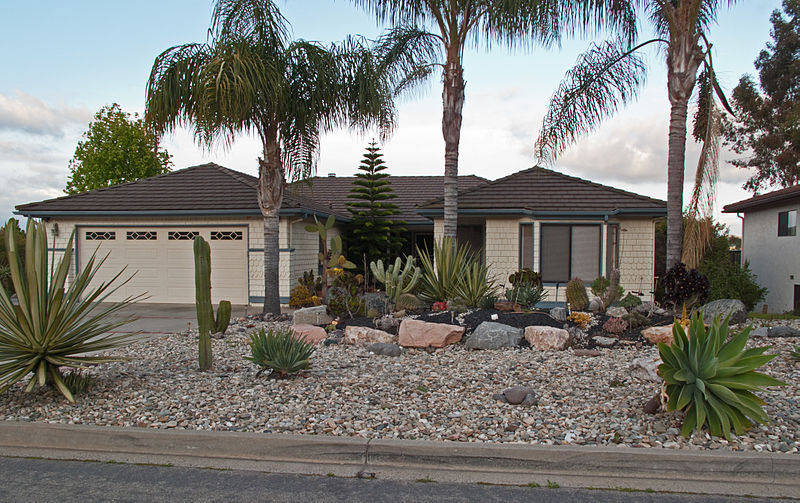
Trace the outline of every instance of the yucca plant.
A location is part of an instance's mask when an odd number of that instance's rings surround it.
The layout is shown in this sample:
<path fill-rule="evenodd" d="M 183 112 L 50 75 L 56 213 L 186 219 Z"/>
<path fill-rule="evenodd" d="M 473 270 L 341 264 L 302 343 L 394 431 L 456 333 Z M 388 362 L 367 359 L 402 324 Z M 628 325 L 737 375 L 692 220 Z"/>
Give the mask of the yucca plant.
<path fill-rule="evenodd" d="M 707 422 L 710 434 L 730 439 L 731 428 L 740 436 L 755 422 L 767 423 L 769 419 L 761 407 L 766 403 L 753 392 L 763 390 L 763 386 L 780 386 L 786 384 L 765 374 L 754 371 L 777 356 L 763 354 L 769 347 L 745 348 L 751 327 L 745 329 L 728 340 L 729 319 L 715 318 L 710 327 L 706 328 L 701 314 L 696 314 L 691 318 L 688 337 L 680 323 L 673 324 L 674 342 L 670 345 L 659 343 L 659 352 L 663 362 L 658 369 L 658 373 L 665 381 L 668 398 L 667 411 L 680 410 L 686 411 L 681 433 L 687 438 L 695 429 L 700 430 Z"/>
<path fill-rule="evenodd" d="M 494 279 L 489 277 L 488 266 L 480 261 L 475 257 L 467 267 L 461 279 L 455 289 L 455 295 L 463 300 L 467 307 L 473 308 L 478 307 L 482 300 L 488 296 L 495 294 L 497 289 Z"/>
<path fill-rule="evenodd" d="M 284 329 L 266 331 L 262 329 L 251 335 L 250 345 L 252 356 L 246 359 L 262 367 L 257 376 L 267 369 L 271 370 L 270 375 L 276 374 L 280 379 L 309 367 L 309 359 L 315 350 L 314 345 L 299 338 L 290 330 Z"/>
<path fill-rule="evenodd" d="M 433 244 L 433 256 L 425 249 L 417 248 L 422 268 L 422 275 L 419 285 L 419 297 L 423 300 L 430 303 L 451 300 L 458 296 L 457 291 L 459 284 L 473 260 L 468 245 L 464 244 L 454 247 L 451 238 L 444 238 Z"/>
<path fill-rule="evenodd" d="M 141 297 L 129 297 L 122 301 L 105 305 L 99 305 L 128 281 L 118 283 L 112 287 L 123 272 L 94 288 L 88 287 L 105 259 L 97 261 L 94 253 L 84 269 L 77 272 L 69 287 L 65 285 L 73 254 L 72 246 L 74 234 L 70 236 L 64 255 L 51 273 L 48 263 L 47 238 L 44 224 L 28 220 L 24 262 L 17 245 L 15 225 L 7 224 L 6 241 L 10 274 L 17 296 L 18 306 L 13 305 L 7 290 L 0 285 L 0 392 L 4 392 L 31 373 L 34 374 L 24 390 L 31 391 L 35 386 L 52 385 L 70 401 L 74 402 L 73 394 L 65 383 L 60 367 L 79 368 L 122 359 L 117 357 L 101 356 L 98 352 L 119 347 L 129 342 L 137 334 L 109 335 L 112 330 L 133 321 L 132 317 L 111 319 L 110 316 Z"/>

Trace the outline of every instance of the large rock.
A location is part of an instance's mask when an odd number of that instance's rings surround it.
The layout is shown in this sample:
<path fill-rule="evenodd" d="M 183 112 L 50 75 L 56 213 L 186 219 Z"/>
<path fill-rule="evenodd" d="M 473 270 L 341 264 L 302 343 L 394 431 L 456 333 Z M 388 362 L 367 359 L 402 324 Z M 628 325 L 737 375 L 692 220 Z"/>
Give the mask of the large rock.
<path fill-rule="evenodd" d="M 525 339 L 529 342 L 532 348 L 537 350 L 558 351 L 566 349 L 570 341 L 570 335 L 567 330 L 546 326 L 530 326 L 525 328 L 524 335 Z"/>
<path fill-rule="evenodd" d="M 382 355 L 386 356 L 397 357 L 401 355 L 402 351 L 400 347 L 396 344 L 378 343 L 374 343 L 367 347 L 368 351 L 377 355 Z"/>
<path fill-rule="evenodd" d="M 460 341 L 466 329 L 460 326 L 437 323 L 426 322 L 418 320 L 406 319 L 401 324 L 399 330 L 399 345 L 406 347 L 424 348 L 429 347 L 441 348 L 447 345 L 456 343 Z"/>
<path fill-rule="evenodd" d="M 600 336 L 596 336 L 592 338 L 592 339 L 596 345 L 602 347 L 607 348 L 611 347 L 617 343 L 619 339 L 608 337 Z"/>
<path fill-rule="evenodd" d="M 747 311 L 743 302 L 735 299 L 720 299 L 708 303 L 700 308 L 703 313 L 704 321 L 707 325 L 711 323 L 716 316 L 720 315 L 723 319 L 729 315 L 731 316 L 730 323 L 735 324 L 744 323 L 747 319 Z"/>
<path fill-rule="evenodd" d="M 627 310 L 623 307 L 617 306 L 611 306 L 606 311 L 606 315 L 610 317 L 617 317 L 622 318 L 628 314 Z"/>
<path fill-rule="evenodd" d="M 599 297 L 595 297 L 590 300 L 590 302 L 588 308 L 590 312 L 598 313 L 602 310 L 603 306 L 602 302 Z"/>
<path fill-rule="evenodd" d="M 800 330 L 794 328 L 789 326 L 779 325 L 781 326 L 777 326 L 769 328 L 768 335 L 770 337 L 800 337 Z"/>
<path fill-rule="evenodd" d="M 632 361 L 629 371 L 629 374 L 633 377 L 642 380 L 655 382 L 659 382 L 663 379 L 657 374 L 657 369 L 661 362 L 660 358 L 654 358 L 644 357 L 642 358 L 637 358 Z"/>
<path fill-rule="evenodd" d="M 516 405 L 533 406 L 538 403 L 535 392 L 532 388 L 524 386 L 515 386 L 504 391 L 493 395 L 493 399 L 506 403 Z"/>
<path fill-rule="evenodd" d="M 486 321 L 481 323 L 467 339 L 465 344 L 468 348 L 477 349 L 497 349 L 507 347 L 518 347 L 523 337 L 523 329 L 495 322 Z"/>
<path fill-rule="evenodd" d="M 315 325 L 328 325 L 334 320 L 326 311 L 326 306 L 322 305 L 320 306 L 315 306 L 296 310 L 293 315 L 293 324 L 298 325 L 306 324 Z"/>
<path fill-rule="evenodd" d="M 297 324 L 292 327 L 295 337 L 302 339 L 307 343 L 318 344 L 327 338 L 327 334 L 324 328 L 308 324 Z"/>
<path fill-rule="evenodd" d="M 358 345 L 363 345 L 377 343 L 391 344 L 397 342 L 397 336 L 396 336 L 384 331 L 362 326 L 347 326 L 345 329 L 344 339 L 343 340 L 345 344 Z"/>
<path fill-rule="evenodd" d="M 671 345 L 673 341 L 673 325 L 672 324 L 665 326 L 649 327 L 641 331 L 642 336 L 653 344 L 664 343 L 668 345 Z"/>

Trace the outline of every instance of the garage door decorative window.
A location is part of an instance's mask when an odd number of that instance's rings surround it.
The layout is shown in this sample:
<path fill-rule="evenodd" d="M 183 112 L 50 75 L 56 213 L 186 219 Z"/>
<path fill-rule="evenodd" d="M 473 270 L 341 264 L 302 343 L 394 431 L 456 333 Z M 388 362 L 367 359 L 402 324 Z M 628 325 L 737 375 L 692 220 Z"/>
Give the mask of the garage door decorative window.
<path fill-rule="evenodd" d="M 153 231 L 127 231 L 127 240 L 157 240 L 157 232 Z"/>
<path fill-rule="evenodd" d="M 115 232 L 111 231 L 87 231 L 85 234 L 85 240 L 115 240 Z"/>
<path fill-rule="evenodd" d="M 212 231 L 211 234 L 211 240 L 243 240 L 243 233 L 240 231 Z"/>
<path fill-rule="evenodd" d="M 168 231 L 168 240 L 192 240 L 200 234 L 196 231 Z"/>

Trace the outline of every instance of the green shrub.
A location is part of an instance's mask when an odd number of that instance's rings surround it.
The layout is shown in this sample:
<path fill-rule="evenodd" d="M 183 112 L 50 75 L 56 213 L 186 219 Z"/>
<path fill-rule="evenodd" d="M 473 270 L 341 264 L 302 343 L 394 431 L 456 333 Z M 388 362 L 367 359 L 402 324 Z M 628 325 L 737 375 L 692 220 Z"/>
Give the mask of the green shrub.
<path fill-rule="evenodd" d="M 641 305 L 642 301 L 640 297 L 629 292 L 626 296 L 619 301 L 619 305 L 624 308 L 630 311 L 634 308 Z"/>
<path fill-rule="evenodd" d="M 454 251 L 453 243 L 450 238 L 444 238 L 433 244 L 433 256 L 425 249 L 417 249 L 423 271 L 419 287 L 419 297 L 424 301 L 430 303 L 441 301 L 445 302 L 454 299 L 457 295 L 457 289 L 461 280 L 466 273 L 467 268 L 471 265 L 473 258 L 466 244 L 459 245 Z"/>
<path fill-rule="evenodd" d="M 111 331 L 132 321 L 131 317 L 109 318 L 141 297 L 129 297 L 120 302 L 98 306 L 127 282 L 116 283 L 122 272 L 93 289 L 88 288 L 105 259 L 97 261 L 94 253 L 84 268 L 78 272 L 67 289 L 65 283 L 73 257 L 74 232 L 70 237 L 63 258 L 56 264 L 52 273 L 48 264 L 47 237 L 44 224 L 29 220 L 24 265 L 17 243 L 18 233 L 15 221 L 6 226 L 6 243 L 11 280 L 15 286 L 19 305 L 14 306 L 6 289 L 0 285 L 0 392 L 5 391 L 30 374 L 34 373 L 25 390 L 30 392 L 35 386 L 52 385 L 71 402 L 75 402 L 73 394 L 63 380 L 62 367 L 83 368 L 90 365 L 122 360 L 118 357 L 103 356 L 96 353 L 121 346 L 130 342 L 136 334 L 108 335 Z"/>
<path fill-rule="evenodd" d="M 758 285 L 756 276 L 752 272 L 746 260 L 743 266 L 730 261 L 730 241 L 720 228 L 715 228 L 715 236 L 711 242 L 711 246 L 697 270 L 708 278 L 710 285 L 710 290 L 708 296 L 709 301 L 726 298 L 742 300 L 748 310 L 752 310 L 757 304 L 765 299 L 768 290 Z"/>
<path fill-rule="evenodd" d="M 497 289 L 494 280 L 489 277 L 488 266 L 475 258 L 466 269 L 466 270 L 455 290 L 456 297 L 461 298 L 468 308 L 477 308 L 486 297 L 494 295 Z"/>
<path fill-rule="evenodd" d="M 354 274 L 342 269 L 337 269 L 335 273 L 335 278 L 328 292 L 328 298 L 327 311 L 333 316 L 339 318 L 351 318 L 366 315 L 366 302 L 363 296 L 363 287 L 364 279 L 361 274 Z"/>
<path fill-rule="evenodd" d="M 665 305 L 680 311 L 685 304 L 687 311 L 690 311 L 692 306 L 704 304 L 708 298 L 709 290 L 709 283 L 708 278 L 703 275 L 696 269 L 687 270 L 685 264 L 678 263 L 668 270 L 665 275 L 663 283 L 664 287 L 664 294 L 663 301 Z"/>
<path fill-rule="evenodd" d="M 295 309 L 314 306 L 313 297 L 307 286 L 300 284 L 291 290 L 290 294 L 289 307 Z"/>
<path fill-rule="evenodd" d="M 599 298 L 602 304 L 602 309 L 604 310 L 609 307 L 615 302 L 622 297 L 624 290 L 619 284 L 619 273 L 616 271 L 612 271 L 609 278 L 602 276 L 597 277 L 592 283 L 591 288 L 592 293 Z"/>
<path fill-rule="evenodd" d="M 270 369 L 270 375 L 276 375 L 281 378 L 296 373 L 309 367 L 309 360 L 315 349 L 313 344 L 307 343 L 294 335 L 290 329 L 273 330 L 265 331 L 263 328 L 257 332 L 253 333 L 250 338 L 251 357 L 244 358 L 262 367 L 257 374 L 258 376 L 265 370 Z"/>
<path fill-rule="evenodd" d="M 740 436 L 755 422 L 768 422 L 768 418 L 761 407 L 765 403 L 752 391 L 763 391 L 762 386 L 780 386 L 786 383 L 754 371 L 778 355 L 763 355 L 768 346 L 745 349 L 751 326 L 728 340 L 728 319 L 722 320 L 716 318 L 707 330 L 701 314 L 695 314 L 691 320 L 688 337 L 679 323 L 675 323 L 673 328 L 674 342 L 670 345 L 659 343 L 659 353 L 663 362 L 658 369 L 658 374 L 666 381 L 668 398 L 667 411 L 684 410 L 685 415 L 682 431 L 683 436 L 689 436 L 694 429 L 700 430 L 707 423 L 711 434 L 729 439 L 731 427 Z"/>
<path fill-rule="evenodd" d="M 574 278 L 568 282 L 565 295 L 571 310 L 578 311 L 584 310 L 589 306 L 589 301 L 584 284 L 580 278 Z"/>

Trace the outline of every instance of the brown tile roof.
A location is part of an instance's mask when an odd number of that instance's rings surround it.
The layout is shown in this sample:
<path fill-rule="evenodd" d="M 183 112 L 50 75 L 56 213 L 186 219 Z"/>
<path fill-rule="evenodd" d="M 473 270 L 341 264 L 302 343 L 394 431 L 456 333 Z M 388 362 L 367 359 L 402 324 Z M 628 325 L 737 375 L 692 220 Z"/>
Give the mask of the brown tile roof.
<path fill-rule="evenodd" d="M 737 202 L 729 204 L 723 207 L 723 212 L 728 213 L 734 213 L 765 206 L 796 198 L 800 198 L 800 184 L 792 186 L 764 194 L 755 196 L 751 198 Z"/>
<path fill-rule="evenodd" d="M 397 197 L 391 200 L 400 210 L 398 217 L 410 224 L 430 224 L 430 220 L 415 211 L 418 204 L 443 196 L 443 176 L 391 176 L 387 178 L 391 183 L 392 190 Z M 291 184 L 285 193 L 306 200 L 311 199 L 339 214 L 350 215 L 346 208 L 346 203 L 353 200 L 348 197 L 352 184 L 356 177 L 340 177 L 314 177 L 307 181 Z M 487 183 L 486 179 L 472 175 L 458 177 L 459 190 L 468 190 Z"/>
<path fill-rule="evenodd" d="M 213 163 L 209 163 L 183 169 L 160 175 L 74 195 L 68 195 L 53 199 L 20 205 L 16 207 L 18 213 L 28 216 L 42 216 L 62 214 L 85 214 L 100 213 L 112 215 L 125 213 L 152 214 L 177 212 L 186 214 L 223 213 L 260 215 L 257 197 L 257 178 Z M 331 211 L 313 201 L 302 200 L 287 194 L 284 198 L 282 212 L 289 213 L 293 210 L 308 210 L 325 216 Z"/>
<path fill-rule="evenodd" d="M 61 214 L 85 215 L 101 213 L 105 215 L 124 214 L 157 214 L 178 212 L 185 214 L 224 213 L 246 215 L 260 215 L 257 198 L 257 178 L 213 163 L 207 163 L 144 179 L 74 195 L 20 205 L 16 207 L 18 213 L 28 216 L 53 216 Z M 350 219 L 345 205 L 354 177 L 315 177 L 308 181 L 291 184 L 285 192 L 281 213 L 308 212 L 322 216 L 333 214 L 342 219 Z M 397 198 L 392 201 L 402 210 L 400 217 L 410 223 L 430 223 L 429 219 L 413 212 L 416 204 L 441 195 L 443 176 L 398 176 L 389 178 Z M 470 188 L 487 181 L 477 176 L 459 176 L 460 187 Z"/>
<path fill-rule="evenodd" d="M 472 213 L 488 212 L 555 214 L 595 214 L 634 213 L 658 215 L 666 214 L 666 202 L 637 194 L 606 186 L 539 167 L 534 167 L 459 193 L 458 200 L 459 212 L 466 210 Z M 443 206 L 442 198 L 422 204 L 420 212 L 431 215 L 441 214 Z"/>

